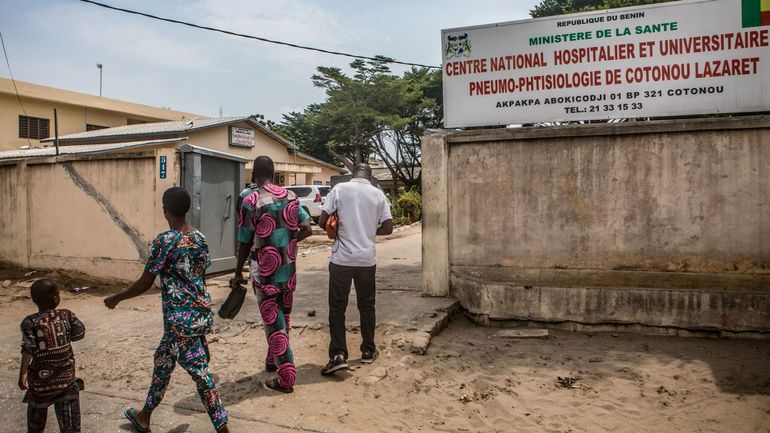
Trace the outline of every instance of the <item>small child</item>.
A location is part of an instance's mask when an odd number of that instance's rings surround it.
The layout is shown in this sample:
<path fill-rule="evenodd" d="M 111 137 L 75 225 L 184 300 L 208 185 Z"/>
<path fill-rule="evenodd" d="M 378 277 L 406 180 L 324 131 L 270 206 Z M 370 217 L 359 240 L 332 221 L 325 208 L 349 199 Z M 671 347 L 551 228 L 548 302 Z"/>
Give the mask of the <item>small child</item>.
<path fill-rule="evenodd" d="M 161 294 L 164 323 L 164 333 L 154 356 L 154 371 L 148 395 L 142 410 L 126 409 L 124 415 L 139 433 L 150 431 L 150 422 L 153 410 L 160 404 L 176 364 L 180 365 L 194 380 L 200 397 L 216 430 L 221 433 L 229 433 L 227 413 L 218 395 L 209 366 L 209 354 L 205 335 L 210 333 L 213 321 L 210 297 L 203 278 L 210 261 L 207 243 L 201 233 L 186 223 L 186 215 L 191 205 L 191 197 L 184 188 L 174 187 L 165 191 L 162 199 L 164 215 L 171 229 L 158 235 L 152 243 L 150 255 L 143 274 L 131 287 L 104 300 L 106 306 L 112 310 L 122 301 L 138 296 L 150 289 L 157 275 L 161 277 Z"/>
<path fill-rule="evenodd" d="M 81 427 L 79 400 L 79 392 L 83 387 L 83 381 L 75 376 L 75 362 L 71 342 L 84 338 L 85 326 L 70 310 L 55 308 L 60 304 L 59 287 L 55 282 L 49 279 L 41 279 L 31 285 L 31 298 L 38 308 L 39 312 L 28 316 L 21 322 L 22 341 L 21 345 L 22 357 L 18 384 L 21 390 L 27 390 L 23 401 L 28 404 L 27 417 L 28 433 L 41 433 L 45 431 L 48 411 L 48 407 L 53 404 L 61 433 L 80 433 Z"/>

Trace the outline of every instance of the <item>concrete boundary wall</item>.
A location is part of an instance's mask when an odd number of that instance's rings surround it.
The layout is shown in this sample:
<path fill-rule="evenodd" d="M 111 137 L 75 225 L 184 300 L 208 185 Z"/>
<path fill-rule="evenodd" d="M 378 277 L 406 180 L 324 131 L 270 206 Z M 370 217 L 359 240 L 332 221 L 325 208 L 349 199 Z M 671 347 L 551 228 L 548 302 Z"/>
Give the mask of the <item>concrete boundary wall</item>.
<path fill-rule="evenodd" d="M 657 326 L 691 329 L 770 332 L 770 116 L 741 117 L 529 128 L 434 132 L 423 138 L 423 290 L 430 295 L 454 295 L 470 313 L 494 320 L 519 320 Z"/>
<path fill-rule="evenodd" d="M 148 252 L 148 246 L 156 234 L 168 228 L 160 206 L 162 191 L 178 182 L 178 160 L 175 149 L 162 148 L 149 151 L 131 153 L 27 159 L 0 163 L 0 196 L 5 197 L 0 204 L 0 262 L 25 268 L 60 269 L 79 272 L 101 279 L 113 281 L 131 281 L 141 274 Z M 169 177 L 161 180 L 159 176 L 159 155 L 167 156 Z"/>

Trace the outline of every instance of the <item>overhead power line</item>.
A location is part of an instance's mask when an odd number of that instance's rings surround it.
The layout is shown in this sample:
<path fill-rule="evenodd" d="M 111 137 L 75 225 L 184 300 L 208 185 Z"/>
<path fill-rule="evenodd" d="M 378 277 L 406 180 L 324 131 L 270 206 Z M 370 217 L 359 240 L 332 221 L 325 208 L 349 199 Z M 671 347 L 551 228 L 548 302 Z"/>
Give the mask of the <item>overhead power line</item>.
<path fill-rule="evenodd" d="M 4 54 L 9 73 L 18 101 L 20 105 L 21 109 L 25 116 L 27 116 L 27 114 L 18 91 L 12 71 L 8 56 L 2 35 L 0 32 L 0 43 L 2 47 Z"/>
<path fill-rule="evenodd" d="M 2 45 L 2 48 L 9 73 L 14 89 L 16 95 L 22 111 L 22 112 L 26 118 L 28 116 L 21 99 L 12 71 L 7 52 L 4 42 L 4 39 L 0 31 L 0 45 Z M 32 146 L 31 140 L 27 137 L 27 142 L 30 147 Z"/>
<path fill-rule="evenodd" d="M 383 57 L 375 57 L 358 55 L 342 52 L 300 45 L 292 43 L 274 40 L 262 37 L 235 32 L 174 19 L 166 18 L 146 13 L 113 6 L 91 0 L 80 0 L 83 2 L 113 10 L 136 15 L 142 16 L 153 19 L 186 26 L 235 36 L 300 49 L 319 52 L 334 55 L 367 60 L 379 61 L 383 61 Z M 434 69 L 441 69 L 441 67 L 409 62 L 405 62 L 387 58 L 384 63 L 396 64 Z"/>

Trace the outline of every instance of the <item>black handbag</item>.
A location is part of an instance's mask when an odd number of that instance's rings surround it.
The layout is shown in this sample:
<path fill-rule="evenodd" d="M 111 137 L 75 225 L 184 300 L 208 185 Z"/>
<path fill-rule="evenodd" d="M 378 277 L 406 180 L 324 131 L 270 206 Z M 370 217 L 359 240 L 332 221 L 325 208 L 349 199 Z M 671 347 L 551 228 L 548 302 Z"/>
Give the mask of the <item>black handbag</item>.
<path fill-rule="evenodd" d="M 229 284 L 231 291 L 227 298 L 220 307 L 218 314 L 222 319 L 234 319 L 239 312 L 245 300 L 247 289 L 241 284 L 233 285 L 232 280 Z"/>

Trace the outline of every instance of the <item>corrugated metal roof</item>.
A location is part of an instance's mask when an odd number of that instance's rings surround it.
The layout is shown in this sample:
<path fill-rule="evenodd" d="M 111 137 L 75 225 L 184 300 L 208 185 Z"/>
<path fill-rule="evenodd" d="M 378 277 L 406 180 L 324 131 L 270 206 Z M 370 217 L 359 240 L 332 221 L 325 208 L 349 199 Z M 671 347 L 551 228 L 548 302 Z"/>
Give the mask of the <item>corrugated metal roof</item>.
<path fill-rule="evenodd" d="M 377 178 L 380 181 L 393 181 L 392 172 L 386 167 L 382 168 L 378 167 L 379 168 L 372 168 L 372 172 L 373 176 Z M 419 176 L 421 169 L 421 167 L 413 167 L 414 172 L 414 176 Z M 409 170 L 409 168 L 402 168 L 402 170 Z"/>
<path fill-rule="evenodd" d="M 88 154 L 103 153 L 142 147 L 150 147 L 178 143 L 187 140 L 187 136 L 182 138 L 165 139 L 103 144 L 81 145 L 59 146 L 60 151 L 58 155 Z M 38 157 L 51 157 L 56 156 L 56 151 L 55 147 L 48 147 L 44 148 L 37 148 L 0 152 L 0 160 L 19 159 Z"/>
<path fill-rule="evenodd" d="M 114 127 L 60 136 L 59 141 L 65 145 L 70 142 L 77 143 L 103 143 L 107 141 L 114 141 L 136 139 L 145 136 L 157 136 L 186 134 L 198 130 L 242 122 L 246 122 L 259 131 L 274 139 L 288 148 L 290 152 L 296 152 L 298 156 L 342 173 L 346 170 L 332 164 L 318 159 L 298 151 L 297 146 L 270 129 L 248 117 L 228 117 L 215 119 L 207 118 L 200 118 L 188 120 L 159 122 Z M 40 141 L 47 143 L 52 143 L 55 139 L 50 137 Z M 75 147 L 68 145 L 64 147 Z"/>
<path fill-rule="evenodd" d="M 249 120 L 248 118 L 240 117 L 227 117 L 229 118 L 206 119 L 197 119 L 148 123 L 115 127 L 66 135 L 58 137 L 60 142 L 75 141 L 84 141 L 91 140 L 96 141 L 100 139 L 113 137 L 134 136 L 184 133 L 217 126 Z M 40 141 L 45 142 L 53 142 L 54 138 L 50 137 Z"/>
<path fill-rule="evenodd" d="M 182 153 L 189 153 L 187 152 L 198 153 L 204 155 L 212 156 L 218 158 L 227 159 L 244 163 L 249 162 L 249 160 L 240 156 L 224 152 L 222 152 L 202 147 L 186 144 L 177 149 Z"/>

